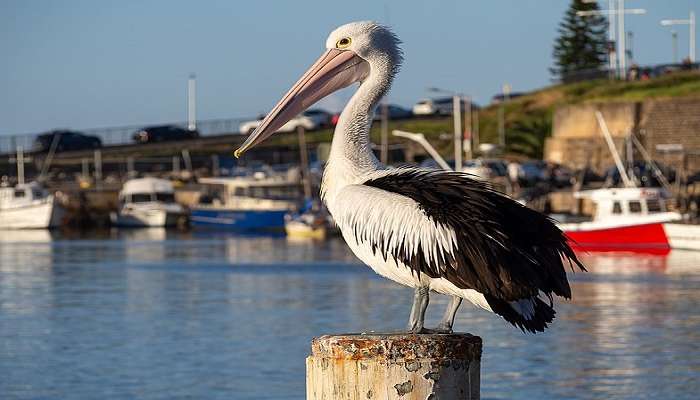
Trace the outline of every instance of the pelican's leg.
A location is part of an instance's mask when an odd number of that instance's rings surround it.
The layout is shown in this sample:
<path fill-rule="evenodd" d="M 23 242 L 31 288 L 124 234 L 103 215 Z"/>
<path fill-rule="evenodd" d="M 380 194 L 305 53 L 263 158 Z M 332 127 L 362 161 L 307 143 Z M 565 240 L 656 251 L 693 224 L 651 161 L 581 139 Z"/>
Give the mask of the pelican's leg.
<path fill-rule="evenodd" d="M 408 331 L 415 333 L 419 333 L 424 332 L 424 322 L 425 314 L 429 301 L 429 288 L 425 286 L 415 288 L 413 304 L 408 325 Z"/>
<path fill-rule="evenodd" d="M 452 327 L 453 329 L 454 320 L 458 309 L 462 301 L 462 297 L 452 296 L 451 302 L 450 302 L 440 323 L 436 329 L 437 332 L 442 333 L 453 333 Z"/>

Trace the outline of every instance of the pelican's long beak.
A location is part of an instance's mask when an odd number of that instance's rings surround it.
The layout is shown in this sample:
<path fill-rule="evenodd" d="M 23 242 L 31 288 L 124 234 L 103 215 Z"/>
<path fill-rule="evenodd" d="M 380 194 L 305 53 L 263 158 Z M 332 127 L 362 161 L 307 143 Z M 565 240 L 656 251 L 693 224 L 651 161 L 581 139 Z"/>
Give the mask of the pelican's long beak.
<path fill-rule="evenodd" d="M 269 137 L 291 119 L 324 97 L 340 89 L 348 86 L 365 78 L 369 72 L 369 64 L 350 50 L 329 49 L 316 61 L 267 115 L 258 127 L 234 153 L 237 158 L 251 148 Z"/>

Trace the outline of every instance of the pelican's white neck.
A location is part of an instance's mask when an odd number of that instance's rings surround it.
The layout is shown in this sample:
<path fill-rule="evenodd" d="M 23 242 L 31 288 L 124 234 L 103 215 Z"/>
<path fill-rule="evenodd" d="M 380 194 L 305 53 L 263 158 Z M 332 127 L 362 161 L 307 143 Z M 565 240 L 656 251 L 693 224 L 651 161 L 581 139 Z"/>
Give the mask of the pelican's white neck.
<path fill-rule="evenodd" d="M 393 77 L 393 71 L 387 67 L 371 67 L 368 77 L 360 85 L 340 115 L 333 137 L 329 159 L 324 171 L 321 193 L 323 199 L 329 207 L 338 191 L 348 184 L 358 183 L 359 179 L 368 173 L 384 168 L 372 151 L 370 137 L 370 130 L 374 112 L 378 103 L 390 88 Z"/>

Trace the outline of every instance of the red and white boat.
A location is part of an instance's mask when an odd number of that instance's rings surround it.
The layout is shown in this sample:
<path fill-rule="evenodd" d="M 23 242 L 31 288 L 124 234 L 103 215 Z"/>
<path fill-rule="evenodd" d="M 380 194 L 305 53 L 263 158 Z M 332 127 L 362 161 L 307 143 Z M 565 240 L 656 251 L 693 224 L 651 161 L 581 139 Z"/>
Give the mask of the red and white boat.
<path fill-rule="evenodd" d="M 592 220 L 573 223 L 562 223 L 558 225 L 572 241 L 577 248 L 590 251 L 630 251 L 663 252 L 673 248 L 700 250 L 700 225 L 682 223 L 683 217 L 680 213 L 668 210 L 666 206 L 667 195 L 665 190 L 658 188 L 609 188 L 578 192 L 574 197 L 590 199 L 595 205 L 596 210 Z"/>

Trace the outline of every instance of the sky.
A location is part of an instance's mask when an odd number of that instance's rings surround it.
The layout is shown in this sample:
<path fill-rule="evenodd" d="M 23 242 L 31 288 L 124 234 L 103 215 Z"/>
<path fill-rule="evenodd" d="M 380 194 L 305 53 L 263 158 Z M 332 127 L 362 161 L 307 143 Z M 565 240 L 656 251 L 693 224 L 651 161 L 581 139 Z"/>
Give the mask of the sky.
<path fill-rule="evenodd" d="M 0 0 L 0 135 L 40 132 L 56 128 L 82 129 L 113 126 L 142 125 L 186 120 L 186 81 L 191 72 L 197 75 L 197 119 L 244 118 L 267 112 L 321 53 L 328 33 L 341 24 L 358 20 L 375 20 L 391 26 L 404 43 L 405 63 L 388 97 L 389 102 L 409 107 L 419 99 L 431 96 L 426 87 L 438 87 L 470 95 L 484 104 L 508 82 L 514 91 L 528 91 L 551 83 L 552 45 L 569 0 L 437 0 L 421 1 L 381 0 L 245 1 L 223 0 L 180 1 L 172 0 L 60 0 Z M 634 32 L 633 52 L 639 64 L 670 63 L 672 57 L 670 28 L 659 26 L 663 18 L 686 18 L 691 8 L 700 14 L 700 0 L 627 0 L 626 7 L 647 9 L 647 14 L 626 17 L 626 28 Z M 322 101 L 321 106 L 336 112 L 352 94 L 349 88 Z M 688 26 L 677 26 L 681 58 L 688 54 Z"/>

